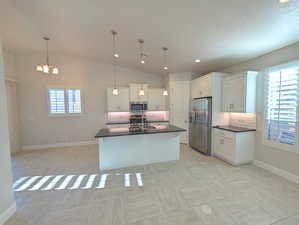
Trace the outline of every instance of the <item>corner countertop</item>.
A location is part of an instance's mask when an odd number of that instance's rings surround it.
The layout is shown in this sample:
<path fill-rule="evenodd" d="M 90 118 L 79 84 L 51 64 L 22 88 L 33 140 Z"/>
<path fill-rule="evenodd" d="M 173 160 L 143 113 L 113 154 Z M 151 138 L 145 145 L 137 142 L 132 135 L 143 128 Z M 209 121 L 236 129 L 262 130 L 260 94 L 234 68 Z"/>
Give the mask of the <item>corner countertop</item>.
<path fill-rule="evenodd" d="M 256 131 L 256 129 L 247 128 L 232 126 L 228 125 L 226 126 L 214 126 L 213 128 L 224 130 L 237 133 L 244 132 L 249 132 Z"/>
<path fill-rule="evenodd" d="M 99 131 L 96 135 L 95 138 L 111 137 L 122 136 L 136 135 L 149 134 L 167 133 L 178 132 L 185 132 L 186 130 L 182 128 L 177 127 L 173 125 L 157 125 L 159 126 L 154 126 L 143 131 L 139 131 L 135 132 L 136 131 L 130 131 L 129 128 L 104 128 Z"/>
<path fill-rule="evenodd" d="M 117 122 L 107 122 L 106 125 L 111 125 L 124 124 L 128 124 L 131 122 L 127 121 L 121 121 Z M 149 120 L 146 122 L 151 123 L 169 123 L 169 121 L 167 120 Z"/>

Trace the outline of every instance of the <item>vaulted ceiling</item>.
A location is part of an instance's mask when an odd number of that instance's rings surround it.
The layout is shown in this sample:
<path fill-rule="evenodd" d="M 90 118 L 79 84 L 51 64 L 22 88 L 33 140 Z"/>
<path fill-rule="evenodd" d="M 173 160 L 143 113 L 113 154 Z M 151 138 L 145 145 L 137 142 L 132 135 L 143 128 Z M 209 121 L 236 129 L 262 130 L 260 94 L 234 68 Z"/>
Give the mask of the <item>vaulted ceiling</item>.
<path fill-rule="evenodd" d="M 120 54 L 120 64 L 133 68 L 141 68 L 137 61 L 138 51 L 137 39 L 141 38 L 145 40 L 144 50 L 149 57 L 144 69 L 149 72 L 162 73 L 162 46 L 167 46 L 169 50 L 169 66 L 171 72 L 191 71 L 198 73 L 205 73 L 211 71 L 216 71 L 299 41 L 299 5 L 298 0 L 292 0 L 283 6 L 278 0 L 157 0 L 134 0 L 126 1 L 112 0 L 106 1 L 92 0 L 0 0 L 0 36 L 6 49 L 17 55 L 34 54 L 44 51 L 43 35 L 51 37 L 50 47 L 51 53 L 79 56 L 106 62 L 111 62 L 112 40 L 110 33 L 111 28 L 117 30 L 119 34 L 117 46 Z M 192 63 L 197 57 L 202 61 L 198 64 Z"/>

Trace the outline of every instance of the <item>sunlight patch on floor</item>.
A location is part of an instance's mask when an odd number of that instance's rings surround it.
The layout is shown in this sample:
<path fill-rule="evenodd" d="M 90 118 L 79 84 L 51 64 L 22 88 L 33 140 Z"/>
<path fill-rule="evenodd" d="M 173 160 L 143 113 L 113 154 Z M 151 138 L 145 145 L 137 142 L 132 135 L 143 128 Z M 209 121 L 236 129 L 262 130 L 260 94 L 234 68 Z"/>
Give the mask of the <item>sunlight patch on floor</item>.
<path fill-rule="evenodd" d="M 27 191 L 37 191 L 64 190 L 69 189 L 67 190 L 90 189 L 104 189 L 107 185 L 108 181 L 108 177 L 111 177 L 111 182 L 114 177 L 123 176 L 123 186 L 127 188 L 134 186 L 131 181 L 135 178 L 136 180 L 136 184 L 139 188 L 143 186 L 142 173 L 135 173 L 128 173 L 122 174 L 118 173 L 116 174 L 94 174 L 64 175 L 58 175 L 36 176 L 31 176 L 33 177 L 28 176 L 22 177 L 15 181 L 13 185 L 14 192 Z"/>

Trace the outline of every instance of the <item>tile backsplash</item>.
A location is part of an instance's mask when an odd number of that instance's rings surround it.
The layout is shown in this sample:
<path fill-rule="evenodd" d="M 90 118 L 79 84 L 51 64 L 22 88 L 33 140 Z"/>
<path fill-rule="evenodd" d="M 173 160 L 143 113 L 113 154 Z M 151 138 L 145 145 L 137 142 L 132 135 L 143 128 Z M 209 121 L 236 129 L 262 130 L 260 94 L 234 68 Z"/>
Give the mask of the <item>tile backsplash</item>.
<path fill-rule="evenodd" d="M 147 111 L 146 114 L 147 120 L 152 121 L 169 121 L 169 112 L 167 111 Z"/>
<path fill-rule="evenodd" d="M 169 121 L 169 112 L 167 111 L 147 111 L 146 114 L 147 120 L 152 121 Z M 131 112 L 109 112 L 107 116 L 108 116 L 108 122 L 125 122 L 129 121 L 130 113 Z"/>
<path fill-rule="evenodd" d="M 230 125 L 240 127 L 242 127 L 256 129 L 256 114 L 254 113 L 230 113 L 229 120 Z"/>

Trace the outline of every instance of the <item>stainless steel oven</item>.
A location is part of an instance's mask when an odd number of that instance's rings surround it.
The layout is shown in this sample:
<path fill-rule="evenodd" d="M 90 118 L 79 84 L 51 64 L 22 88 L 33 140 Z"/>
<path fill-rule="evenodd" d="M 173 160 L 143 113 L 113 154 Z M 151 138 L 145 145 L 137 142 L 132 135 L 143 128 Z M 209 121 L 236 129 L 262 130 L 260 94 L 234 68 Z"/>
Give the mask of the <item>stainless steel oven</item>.
<path fill-rule="evenodd" d="M 147 102 L 131 102 L 130 105 L 130 110 L 131 112 L 142 111 L 146 111 L 148 110 L 148 106 Z"/>

